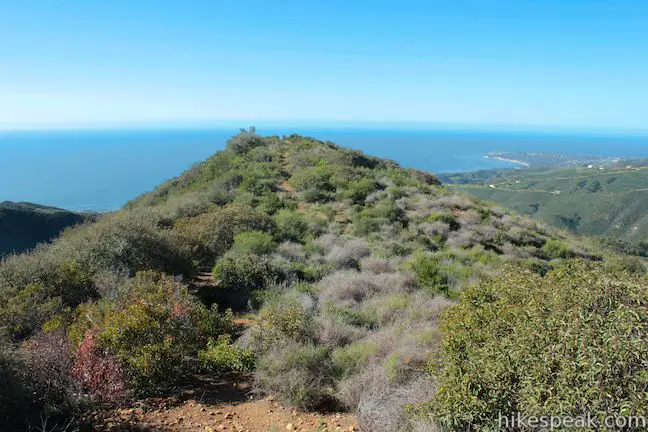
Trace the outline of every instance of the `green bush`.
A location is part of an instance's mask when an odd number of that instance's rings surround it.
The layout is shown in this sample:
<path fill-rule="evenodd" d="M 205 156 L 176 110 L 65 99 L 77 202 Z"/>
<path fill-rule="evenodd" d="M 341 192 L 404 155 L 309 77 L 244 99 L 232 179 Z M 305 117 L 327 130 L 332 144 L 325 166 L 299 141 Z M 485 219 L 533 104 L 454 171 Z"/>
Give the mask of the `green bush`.
<path fill-rule="evenodd" d="M 446 334 L 438 370 L 432 368 L 440 381 L 440 390 L 433 407 L 437 415 L 451 430 L 497 431 L 498 416 L 520 412 L 527 415 L 579 415 L 587 412 L 595 416 L 648 415 L 648 376 L 645 367 L 648 362 L 648 322 L 645 317 L 648 300 L 648 278 L 608 273 L 598 266 L 581 262 L 573 262 L 550 271 L 544 278 L 534 273 L 510 269 L 501 272 L 501 277 L 470 288 L 461 296 L 461 303 L 446 310 L 441 327 Z"/>
<path fill-rule="evenodd" d="M 199 351 L 198 357 L 202 367 L 207 371 L 218 374 L 223 374 L 229 372 L 248 372 L 252 370 L 254 366 L 254 356 L 253 351 L 242 349 L 232 344 L 232 340 L 230 335 L 221 335 L 216 340 L 210 339 L 205 350 Z"/>
<path fill-rule="evenodd" d="M 405 264 L 405 268 L 413 272 L 419 284 L 424 287 L 428 288 L 435 292 L 449 293 L 449 282 L 447 270 L 449 265 L 441 263 L 439 257 L 429 253 L 416 251 Z"/>
<path fill-rule="evenodd" d="M 368 195 L 378 189 L 378 185 L 372 178 L 363 177 L 362 179 L 345 182 L 344 189 L 338 191 L 339 196 L 344 199 L 350 199 L 357 204 L 362 204 Z"/>
<path fill-rule="evenodd" d="M 564 258 L 569 258 L 574 256 L 574 254 L 571 250 L 568 245 L 558 240 L 551 239 L 546 242 L 543 248 L 543 250 L 548 257 L 553 259 Z"/>
<path fill-rule="evenodd" d="M 277 245 L 271 234 L 261 231 L 250 231 L 248 232 L 244 232 L 237 234 L 234 238 L 234 250 L 239 253 L 250 254 L 255 254 L 259 255 L 268 254 L 272 252 L 276 249 Z"/>
<path fill-rule="evenodd" d="M 173 231 L 190 250 L 190 254 L 203 265 L 213 264 L 217 257 L 222 255 L 232 246 L 236 234 L 247 231 L 254 231 L 273 232 L 275 228 L 275 223 L 268 215 L 260 213 L 247 206 L 232 205 L 209 213 L 205 213 L 198 216 L 179 220 L 174 226 Z"/>
<path fill-rule="evenodd" d="M 256 291 L 264 289 L 270 285 L 280 282 L 283 278 L 283 274 L 265 257 L 249 254 L 241 254 L 243 255 L 225 256 L 219 260 L 213 269 L 213 276 L 218 282 L 217 292 L 214 292 L 215 298 L 225 300 L 225 304 L 235 309 L 245 308 L 252 299 L 252 294 Z M 220 300 L 219 304 L 224 304 Z"/>
<path fill-rule="evenodd" d="M 290 179 L 290 183 L 300 191 L 310 191 L 310 197 L 309 202 L 321 201 L 325 201 L 331 198 L 336 189 L 332 183 L 333 171 L 330 165 L 323 160 L 314 167 L 303 168 L 297 171 Z"/>
<path fill-rule="evenodd" d="M 427 217 L 426 221 L 430 222 L 434 222 L 439 221 L 447 224 L 450 226 L 450 230 L 453 231 L 459 230 L 461 226 L 454 215 L 450 212 L 436 212 Z"/>
<path fill-rule="evenodd" d="M 106 310 L 102 313 L 94 313 L 95 321 L 90 325 L 98 331 L 98 339 L 100 346 L 119 361 L 126 373 L 130 386 L 137 393 L 150 393 L 175 382 L 189 366 L 186 362 L 187 357 L 195 356 L 200 348 L 204 347 L 210 337 L 214 337 L 231 332 L 233 328 L 231 313 L 219 314 L 215 308 L 208 310 L 189 293 L 186 287 L 178 283 L 171 277 L 152 272 L 143 272 L 138 274 L 122 288 L 123 294 L 115 306 Z M 85 320 L 87 316 L 79 316 L 77 320 Z"/>
<path fill-rule="evenodd" d="M 227 148 L 233 152 L 239 154 L 243 154 L 257 147 L 264 146 L 266 143 L 262 137 L 256 134 L 256 130 L 253 126 L 248 129 L 249 130 L 241 129 L 239 133 L 227 141 Z"/>
<path fill-rule="evenodd" d="M 341 377 L 347 376 L 361 372 L 363 367 L 365 367 L 371 357 L 377 355 L 380 349 L 379 345 L 374 341 L 367 341 L 348 345 L 344 347 L 334 350 L 331 356 L 333 367 L 337 375 Z"/>
<path fill-rule="evenodd" d="M 277 226 L 278 236 L 280 241 L 291 241 L 304 243 L 309 233 L 309 225 L 306 219 L 298 212 L 290 210 L 280 210 L 274 218 Z"/>

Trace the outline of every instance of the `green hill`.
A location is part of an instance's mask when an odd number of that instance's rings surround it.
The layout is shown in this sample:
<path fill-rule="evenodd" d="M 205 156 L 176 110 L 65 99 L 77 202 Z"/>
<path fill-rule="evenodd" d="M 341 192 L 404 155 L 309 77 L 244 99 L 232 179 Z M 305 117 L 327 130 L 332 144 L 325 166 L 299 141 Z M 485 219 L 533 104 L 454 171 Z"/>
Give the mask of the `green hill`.
<path fill-rule="evenodd" d="M 498 410 L 541 409 L 542 395 L 551 395 L 551 405 L 568 407 L 576 412 L 645 412 L 645 325 L 646 283 L 643 262 L 605 251 L 567 233 L 505 211 L 441 185 L 436 176 L 303 136 L 261 137 L 250 130 L 231 138 L 226 149 L 132 202 L 121 211 L 66 231 L 60 238 L 30 254 L 13 256 L 0 263 L 0 325 L 8 348 L 1 351 L 0 419 L 5 425 L 46 408 L 77 414 L 99 402 L 121 403 L 126 400 L 178 391 L 174 385 L 196 376 L 227 378 L 232 374 L 253 373 L 255 388 L 303 410 L 334 409 L 355 412 L 362 430 L 387 432 L 439 425 L 452 430 L 493 430 Z M 540 382 L 541 397 L 515 384 Z M 627 376 L 603 375 L 596 371 L 609 368 L 631 371 Z M 561 361 L 544 367 L 546 356 L 558 349 Z M 497 343 L 506 336 L 512 345 Z"/>
<path fill-rule="evenodd" d="M 54 238 L 66 228 L 83 222 L 86 218 L 83 215 L 56 208 L 27 203 L 17 203 L 5 201 L 0 203 L 0 257 L 12 253 L 19 253 L 34 247 L 39 243 L 46 242 Z"/>
<path fill-rule="evenodd" d="M 458 183 L 452 186 L 456 189 L 499 204 L 521 214 L 530 216 L 554 226 L 579 234 L 591 236 L 604 236 L 617 241 L 628 243 L 645 250 L 648 239 L 648 170 L 644 167 L 625 168 L 617 167 L 603 169 L 591 168 L 503 170 L 478 174 L 455 174 L 451 179 Z"/>

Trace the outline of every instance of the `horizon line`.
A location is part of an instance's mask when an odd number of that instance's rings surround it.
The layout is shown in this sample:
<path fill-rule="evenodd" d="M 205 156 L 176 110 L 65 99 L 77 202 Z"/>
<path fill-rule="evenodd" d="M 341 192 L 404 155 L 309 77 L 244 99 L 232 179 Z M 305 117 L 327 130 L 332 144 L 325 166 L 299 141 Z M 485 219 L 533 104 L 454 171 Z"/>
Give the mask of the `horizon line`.
<path fill-rule="evenodd" d="M 29 124 L 0 124 L 0 132 L 26 132 L 109 131 L 204 130 L 241 129 L 253 126 L 257 128 L 318 128 L 327 129 L 338 128 L 342 129 L 401 130 L 405 129 L 425 131 L 453 131 L 526 133 L 584 135 L 607 135 L 648 137 L 648 128 L 635 128 L 611 126 L 593 126 L 571 125 L 484 123 L 456 122 L 363 120 L 313 120 L 233 119 L 226 120 L 197 120 L 193 121 L 173 120 L 118 122 Z"/>

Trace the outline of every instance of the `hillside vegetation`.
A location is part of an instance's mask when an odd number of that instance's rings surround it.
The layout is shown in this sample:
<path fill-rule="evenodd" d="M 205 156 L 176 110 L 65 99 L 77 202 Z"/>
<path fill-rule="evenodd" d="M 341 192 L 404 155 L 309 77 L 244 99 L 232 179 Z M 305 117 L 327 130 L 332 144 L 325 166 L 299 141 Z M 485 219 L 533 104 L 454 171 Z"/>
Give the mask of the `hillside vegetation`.
<path fill-rule="evenodd" d="M 99 402 L 118 404 L 125 400 L 172 391 L 174 383 L 198 373 L 214 376 L 252 372 L 257 389 L 303 410 L 342 409 L 354 412 L 363 431 L 492 430 L 499 410 L 509 415 L 519 409 L 572 415 L 579 410 L 646 413 L 647 378 L 646 309 L 648 286 L 642 260 L 610 254 L 570 235 L 454 192 L 428 173 L 400 168 L 397 164 L 303 136 L 262 137 L 249 130 L 230 139 L 226 149 L 128 204 L 124 210 L 65 232 L 57 241 L 28 254 L 9 257 L 0 264 L 0 324 L 5 345 L 0 351 L 0 421 L 7 425 L 44 410 L 54 417 L 85 412 Z M 246 328 L 234 324 L 243 315 Z M 547 363 L 548 354 L 561 353 Z M 505 336 L 511 344 L 498 343 Z"/>
<path fill-rule="evenodd" d="M 456 189 L 499 204 L 507 208 L 577 234 L 592 236 L 602 236 L 623 243 L 629 243 L 625 250 L 645 255 L 648 251 L 648 170 L 636 162 L 630 167 L 582 168 L 502 170 L 451 175 L 448 179 L 456 183 Z"/>
<path fill-rule="evenodd" d="M 13 253 L 20 253 L 35 247 L 38 243 L 47 242 L 56 236 L 67 227 L 82 223 L 87 218 L 83 215 L 56 208 L 27 203 L 17 203 L 5 201 L 0 203 L 0 257 Z"/>

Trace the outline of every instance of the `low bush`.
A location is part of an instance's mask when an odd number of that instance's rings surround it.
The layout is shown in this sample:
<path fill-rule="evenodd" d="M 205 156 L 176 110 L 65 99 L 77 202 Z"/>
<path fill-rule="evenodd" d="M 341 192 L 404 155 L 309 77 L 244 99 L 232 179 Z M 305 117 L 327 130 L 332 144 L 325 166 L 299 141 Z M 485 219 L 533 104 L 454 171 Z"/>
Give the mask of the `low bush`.
<path fill-rule="evenodd" d="M 447 266 L 441 263 L 440 257 L 433 254 L 417 251 L 404 263 L 404 267 L 414 273 L 419 284 L 435 292 L 448 293 L 450 289 L 448 274 L 445 270 Z"/>
<path fill-rule="evenodd" d="M 558 240 L 552 240 L 547 241 L 543 248 L 543 250 L 548 257 L 553 259 L 564 258 L 569 258 L 574 256 L 573 252 L 568 245 Z"/>
<path fill-rule="evenodd" d="M 278 244 L 274 240 L 271 234 L 261 231 L 250 231 L 248 232 L 241 232 L 234 237 L 234 250 L 239 253 L 248 254 L 255 254 L 259 255 L 268 254 L 275 250 Z"/>
<path fill-rule="evenodd" d="M 215 340 L 210 338 L 206 349 L 199 351 L 198 356 L 202 368 L 212 373 L 222 374 L 229 372 L 248 372 L 252 370 L 254 366 L 254 353 L 250 350 L 242 349 L 237 346 L 232 344 L 232 339 L 230 335 L 221 335 Z"/>
<path fill-rule="evenodd" d="M 331 357 L 334 370 L 337 375 L 342 377 L 355 374 L 361 371 L 367 364 L 370 358 L 378 353 L 379 347 L 375 341 L 366 341 L 351 344 L 333 351 Z"/>
<path fill-rule="evenodd" d="M 275 231 L 275 223 L 268 215 L 260 213 L 247 206 L 231 205 L 216 211 L 202 214 L 196 217 L 179 220 L 174 226 L 173 230 L 175 234 L 190 252 L 191 255 L 203 265 L 210 265 L 233 245 L 235 236 L 241 232 L 252 231 L 259 231 L 270 233 Z"/>
<path fill-rule="evenodd" d="M 213 268 L 213 274 L 218 283 L 218 288 L 212 290 L 211 295 L 214 302 L 226 305 L 235 309 L 240 309 L 248 306 L 252 299 L 252 294 L 256 291 L 265 289 L 269 285 L 280 282 L 284 276 L 267 258 L 249 254 L 241 254 L 243 255 L 226 256 L 220 259 Z"/>
<path fill-rule="evenodd" d="M 220 314 L 214 306 L 210 311 L 189 293 L 186 287 L 170 277 L 153 272 L 143 272 L 128 280 L 122 289 L 123 293 L 115 305 L 102 310 L 94 304 L 84 307 L 94 319 L 85 324 L 86 316 L 80 314 L 71 328 L 71 334 L 78 334 L 82 328 L 87 328 L 80 346 L 75 369 L 83 384 L 91 391 L 100 395 L 107 389 L 102 386 L 108 385 L 114 391 L 110 394 L 121 395 L 128 389 L 137 394 L 150 394 L 172 384 L 191 366 L 187 359 L 197 355 L 199 349 L 205 346 L 209 338 L 215 338 L 222 334 L 229 334 L 233 329 L 231 313 Z"/>
<path fill-rule="evenodd" d="M 74 360 L 70 345 L 61 329 L 47 333 L 39 333 L 26 342 L 21 351 L 25 367 L 29 370 L 29 381 L 33 396 L 32 400 L 39 405 L 54 407 L 61 412 L 70 412 L 76 405 L 76 394 L 79 389 L 74 380 L 71 372 Z"/>
<path fill-rule="evenodd" d="M 309 225 L 307 220 L 298 212 L 290 210 L 281 210 L 275 215 L 274 219 L 277 226 L 278 236 L 281 241 L 290 241 L 302 243 L 306 240 L 306 238 L 309 233 Z"/>
<path fill-rule="evenodd" d="M 645 317 L 648 300 L 648 282 L 647 278 L 607 273 L 598 266 L 581 262 L 573 262 L 552 270 L 544 277 L 511 269 L 504 271 L 500 278 L 474 286 L 462 294 L 461 303 L 446 310 L 442 325 L 445 337 L 438 370 L 432 369 L 440 378 L 440 391 L 433 406 L 437 416 L 450 430 L 496 431 L 499 415 L 508 416 L 518 412 L 528 415 L 578 415 L 588 412 L 595 416 L 648 414 L 648 403 L 644 395 L 646 384 L 645 366 L 648 362 L 647 324 Z"/>
<path fill-rule="evenodd" d="M 256 135 L 256 129 L 252 127 L 248 129 L 241 129 L 239 133 L 227 141 L 227 148 L 233 152 L 239 154 L 243 154 L 255 148 L 266 145 L 265 141 L 262 136 Z"/>
<path fill-rule="evenodd" d="M 91 397 L 96 400 L 118 401 L 122 399 L 126 396 L 127 386 L 126 377 L 123 369 L 120 363 L 113 355 L 108 353 L 101 347 L 97 338 L 98 334 L 98 330 L 92 330 L 87 332 L 84 339 L 78 348 L 75 362 L 72 369 L 72 375 L 88 392 Z"/>
<path fill-rule="evenodd" d="M 338 191 L 338 195 L 343 199 L 350 199 L 353 203 L 360 204 L 364 203 L 367 196 L 378 189 L 379 185 L 372 179 L 365 177 L 358 180 L 349 181 L 344 183 L 344 188 Z"/>
<path fill-rule="evenodd" d="M 285 342 L 276 345 L 259 357 L 255 374 L 255 380 L 260 387 L 269 392 L 277 395 L 285 402 L 302 409 L 312 409 L 320 407 L 330 401 L 333 383 L 331 371 L 332 367 L 328 348 L 323 346 L 316 346 L 309 343 Z"/>
<path fill-rule="evenodd" d="M 366 241 L 359 239 L 352 239 L 341 245 L 337 245 L 333 246 L 325 257 L 326 261 L 330 263 L 339 269 L 346 268 L 358 268 L 361 260 L 371 254 L 371 250 Z"/>

